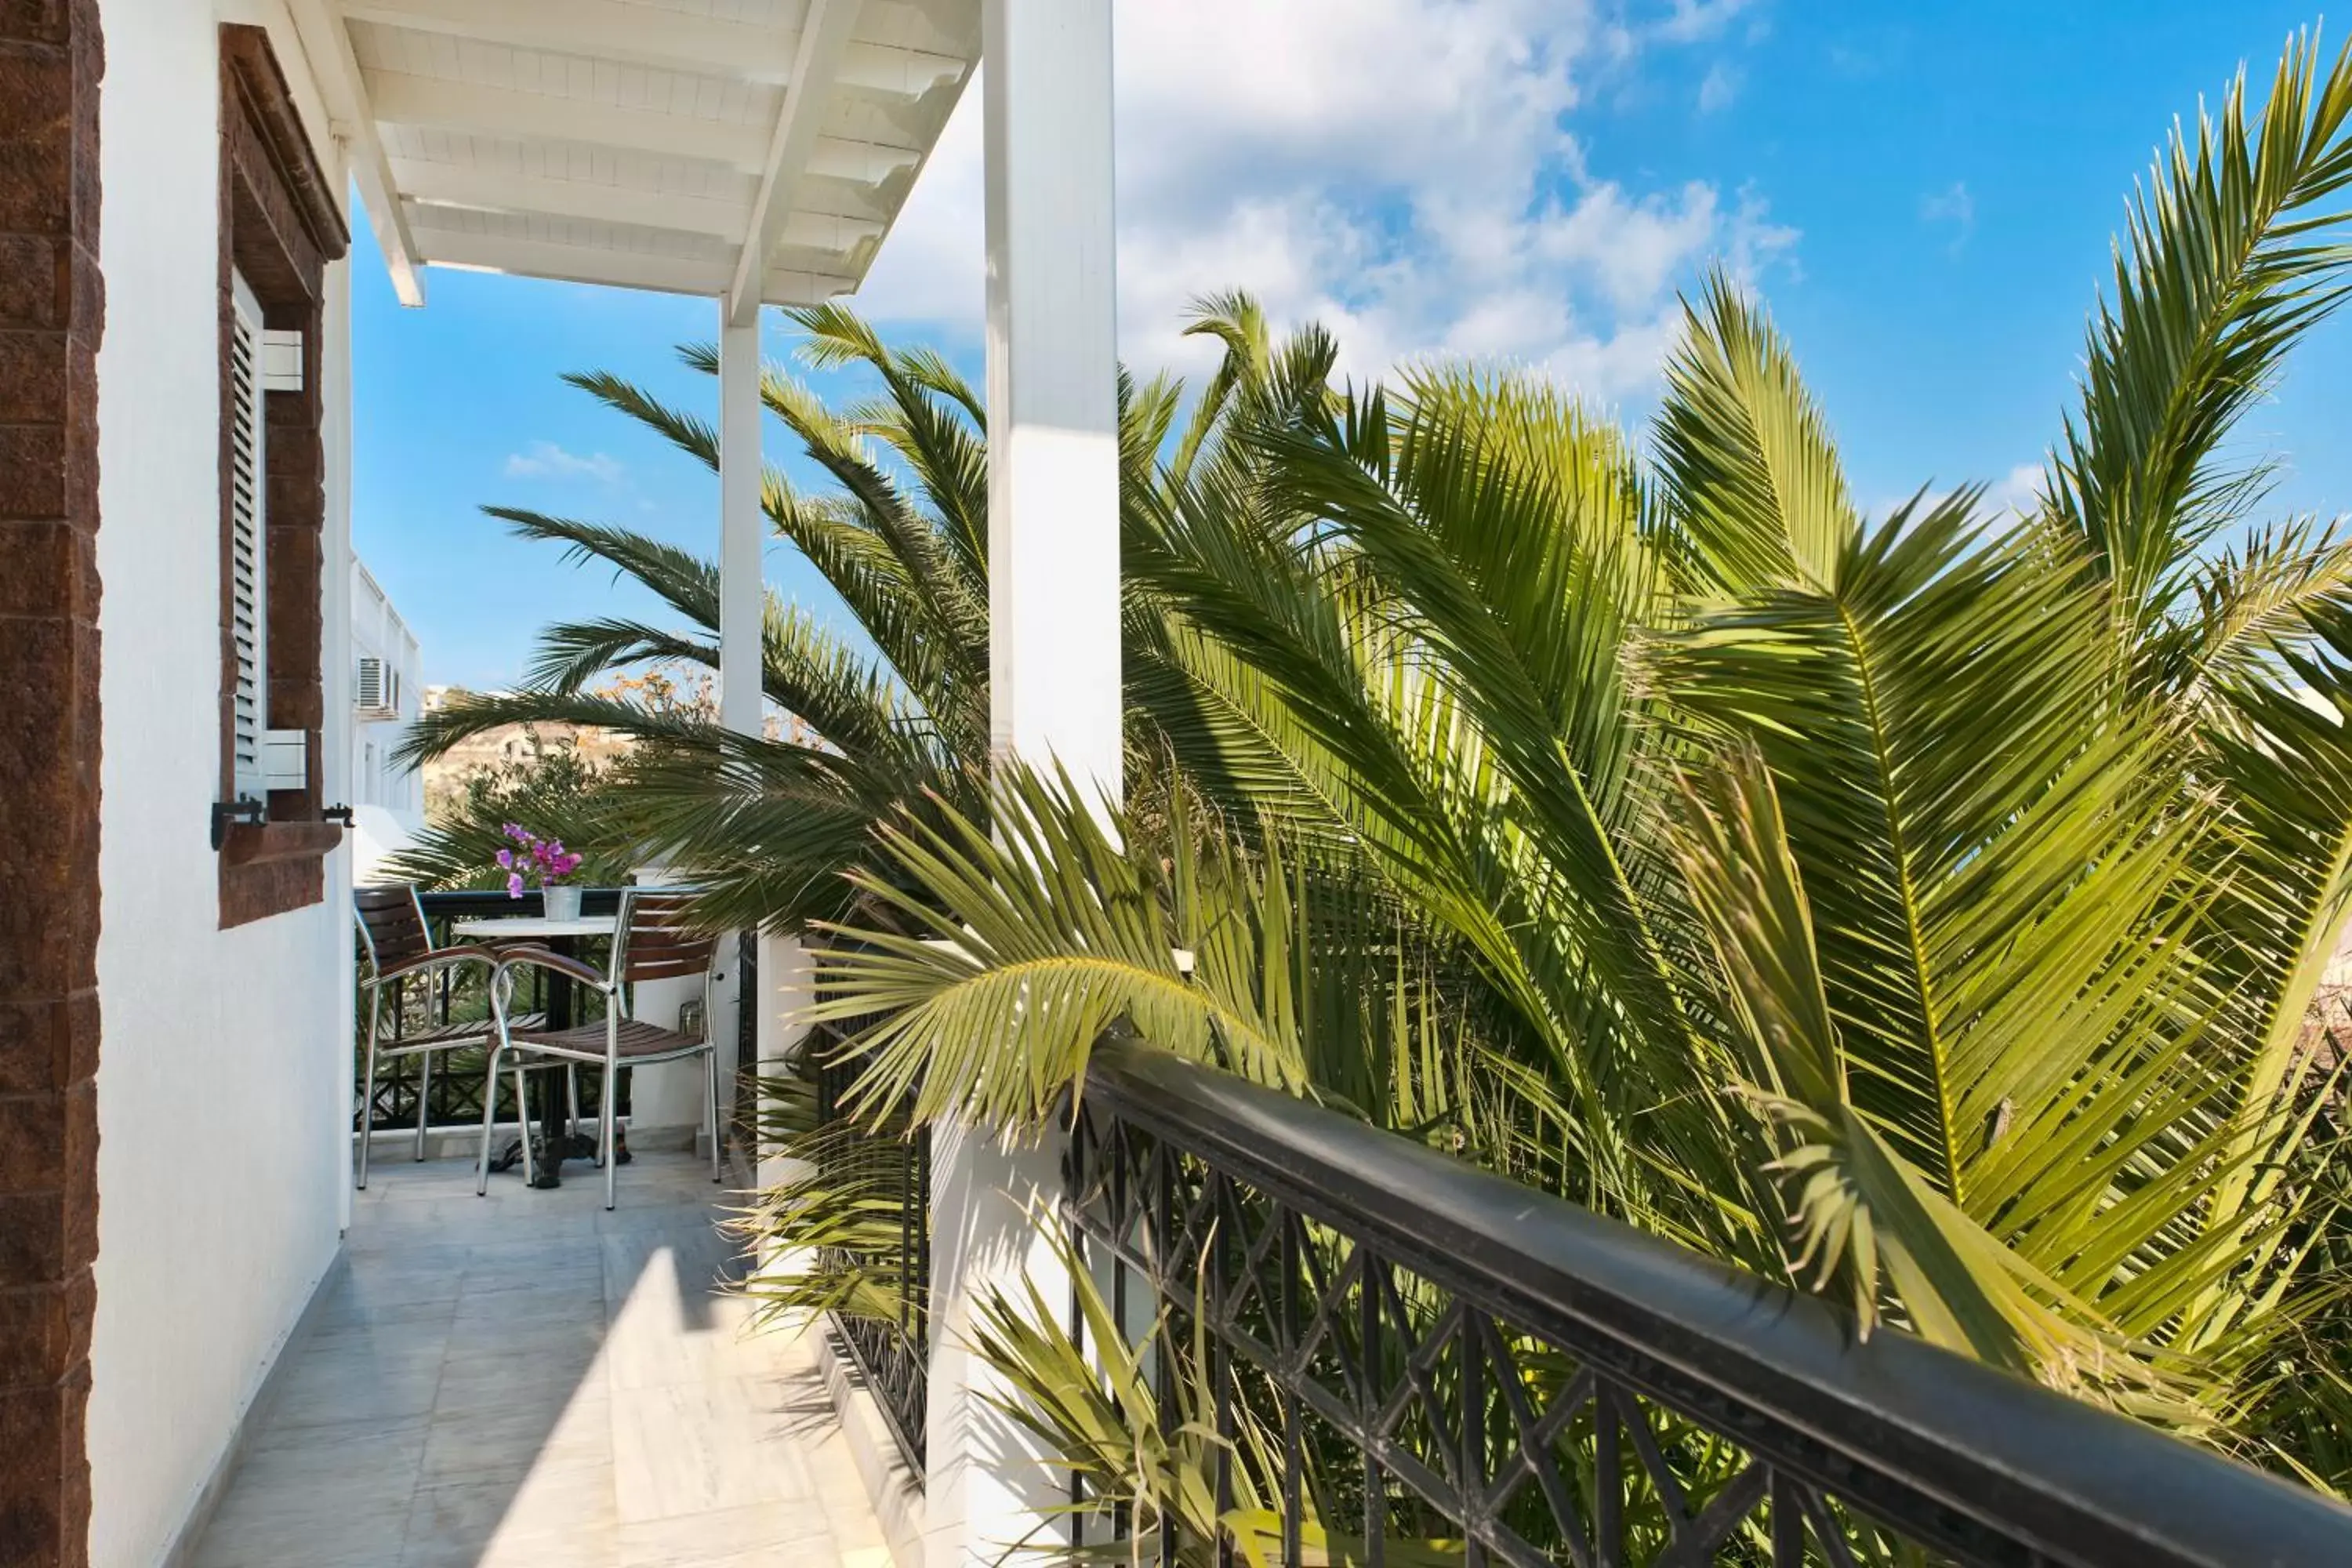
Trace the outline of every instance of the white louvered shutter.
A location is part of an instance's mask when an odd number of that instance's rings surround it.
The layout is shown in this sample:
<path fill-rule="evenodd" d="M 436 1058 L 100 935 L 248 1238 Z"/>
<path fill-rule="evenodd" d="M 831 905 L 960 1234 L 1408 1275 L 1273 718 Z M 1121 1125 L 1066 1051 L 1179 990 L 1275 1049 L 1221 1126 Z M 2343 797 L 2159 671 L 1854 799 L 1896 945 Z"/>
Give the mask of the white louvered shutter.
<path fill-rule="evenodd" d="M 384 688 L 386 669 L 385 661 L 377 657 L 362 656 L 358 660 L 354 707 L 363 713 L 372 713 L 383 710 L 387 704 Z"/>
<path fill-rule="evenodd" d="M 234 795 L 238 798 L 267 799 L 264 774 L 267 710 L 265 418 L 260 358 L 263 326 L 259 306 L 242 278 L 233 274 L 234 327 L 229 358 L 230 486 L 231 538 L 228 562 L 233 650 L 232 741 Z"/>

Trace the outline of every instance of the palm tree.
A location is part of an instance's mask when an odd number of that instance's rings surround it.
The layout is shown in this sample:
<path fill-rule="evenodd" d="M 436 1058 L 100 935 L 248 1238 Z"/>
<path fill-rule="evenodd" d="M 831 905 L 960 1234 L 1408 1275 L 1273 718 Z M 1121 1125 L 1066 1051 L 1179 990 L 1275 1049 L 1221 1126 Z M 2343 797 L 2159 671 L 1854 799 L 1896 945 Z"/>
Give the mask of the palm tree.
<path fill-rule="evenodd" d="M 674 617 L 667 625 L 610 616 L 548 626 L 523 690 L 467 697 L 422 720 L 404 752 L 412 761 L 431 757 L 481 731 L 513 723 L 602 726 L 638 741 L 635 755 L 605 794 L 594 836 L 630 861 L 665 849 L 703 870 L 713 890 L 713 919 L 727 923 L 785 922 L 844 908 L 839 869 L 863 853 L 868 824 L 900 803 L 935 797 L 971 806 L 971 771 L 986 746 L 985 477 L 978 400 L 944 361 L 922 352 L 892 352 L 845 310 L 800 311 L 809 360 L 822 367 L 860 363 L 879 374 L 886 395 L 842 413 L 829 409 L 782 368 L 764 371 L 761 396 L 838 488 L 805 494 L 772 468 L 762 478 L 762 508 L 777 533 L 798 547 L 851 609 L 872 648 L 862 648 L 804 609 L 766 596 L 761 670 L 764 697 L 814 729 L 818 742 L 732 736 L 706 713 L 674 712 L 596 687 L 616 673 L 660 666 L 718 668 L 719 574 L 711 562 L 626 528 L 502 506 L 484 509 L 524 538 L 559 543 L 576 563 L 603 564 L 650 592 Z M 651 428 L 715 471 L 719 449 L 711 424 L 607 373 L 566 376 L 600 403 Z M 679 351 L 688 365 L 716 374 L 715 351 L 694 345 Z M 675 807 L 680 784 L 694 786 L 691 808 Z"/>
<path fill-rule="evenodd" d="M 2258 118 L 2239 79 L 2218 116 L 2177 135 L 2134 216 L 2037 504 L 2020 521 L 1986 518 L 1973 489 L 1868 519 L 1853 500 L 1827 422 L 1761 309 L 1718 279 L 1691 308 L 1645 459 L 1623 434 L 1528 378 L 1436 367 L 1362 390 L 1330 387 L 1328 342 L 1311 330 L 1278 349 L 1239 301 L 1204 313 L 1229 352 L 1202 403 L 1208 423 L 1126 497 L 1125 571 L 1181 810 L 1111 821 L 1064 781 L 1006 772 L 985 802 L 887 826 L 892 870 L 856 876 L 872 903 L 821 973 L 837 1016 L 882 1015 L 862 1037 L 871 1103 L 1037 1124 L 1110 1026 L 1429 1137 L 1689 1245 L 1840 1296 L 1854 1311 L 2252 1451 L 2330 1486 L 2352 1482 L 2336 1446 L 2315 1444 L 2352 1376 L 2334 1258 L 2336 1122 L 2299 1036 L 2352 895 L 2352 542 L 2332 525 L 2254 526 L 2264 473 L 2232 463 L 2227 441 L 2293 346 L 2352 286 L 2336 205 L 2352 181 L 2352 60 L 2292 41 Z"/>
<path fill-rule="evenodd" d="M 763 695 L 814 731 L 814 739 L 736 737 L 703 715 L 666 710 L 610 690 L 613 677 L 652 667 L 717 668 L 719 581 L 711 563 L 626 528 L 509 507 L 484 508 L 520 537 L 561 545 L 575 563 L 605 565 L 653 594 L 675 619 L 667 625 L 611 616 L 545 627 L 524 689 L 465 697 L 422 719 L 400 754 L 412 763 L 441 754 L 468 737 L 509 724 L 603 726 L 641 742 L 612 781 L 593 837 L 623 863 L 660 852 L 698 868 L 715 925 L 785 927 L 845 908 L 845 868 L 869 857 L 872 824 L 910 803 L 977 810 L 989 735 L 985 414 L 975 393 L 942 356 L 923 348 L 891 348 L 849 310 L 826 305 L 787 313 L 803 333 L 801 358 L 820 371 L 861 365 L 879 379 L 881 393 L 836 411 L 782 367 L 765 368 L 761 396 L 833 486 L 802 491 L 772 468 L 762 477 L 762 508 L 777 535 L 799 551 L 840 596 L 871 652 L 805 609 L 767 595 L 763 630 Z M 1154 715 L 1193 697 L 1152 660 L 1159 612 L 1147 597 L 1131 595 L 1127 621 L 1137 776 L 1150 780 L 1169 746 Z M 608 373 L 583 373 L 565 380 L 716 471 L 719 448 L 711 423 Z M 1178 387 L 1163 378 L 1139 386 L 1121 378 L 1121 462 L 1129 489 L 1148 489 L 1177 413 Z M 1213 449 L 1221 398 L 1205 402 L 1181 437 L 1187 453 Z M 679 350 L 684 363 L 715 376 L 716 350 L 694 344 Z"/>

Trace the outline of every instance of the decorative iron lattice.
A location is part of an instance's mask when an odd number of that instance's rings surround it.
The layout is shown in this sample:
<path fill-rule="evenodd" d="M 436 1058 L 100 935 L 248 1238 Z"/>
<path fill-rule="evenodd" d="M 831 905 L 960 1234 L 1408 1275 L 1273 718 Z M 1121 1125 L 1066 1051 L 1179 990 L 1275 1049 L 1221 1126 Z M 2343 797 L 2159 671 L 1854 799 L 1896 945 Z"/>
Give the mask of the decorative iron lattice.
<path fill-rule="evenodd" d="M 429 1094 L 428 1125 L 479 1125 L 485 1065 L 478 1053 L 452 1053 L 435 1061 L 427 1081 L 421 1057 L 394 1058 L 379 1062 L 371 1124 L 376 1130 L 410 1130 L 416 1124 L 420 1089 Z"/>
<path fill-rule="evenodd" d="M 1205 1455 L 1215 1507 L 1171 1508 L 1139 1521 L 1157 1563 L 1503 1563 L 1517 1568 L 1899 1563 L 2150 1565 L 2352 1563 L 2352 1513 L 2306 1491 L 1890 1331 L 1857 1344 L 1827 1307 L 1330 1112 L 1129 1045 L 1099 1048 L 1069 1144 L 1065 1212 L 1094 1280 L 1108 1279 L 1113 1318 L 1145 1345 L 1164 1443 Z M 1098 1502 L 1089 1517 L 1130 1534 L 1129 1504 Z M 1153 1295 L 1141 1312 L 1128 1299 L 1131 1279 Z"/>
<path fill-rule="evenodd" d="M 479 1128 L 486 1066 L 483 1052 L 452 1052 L 434 1059 L 427 1083 L 423 1057 L 392 1058 L 379 1061 L 371 1127 L 379 1131 L 411 1131 L 415 1127 L 419 1090 L 429 1093 L 428 1126 Z M 580 1108 L 583 1120 L 593 1120 L 600 1113 L 603 1074 L 592 1071 L 579 1075 Z M 625 1116 L 629 1108 L 628 1076 L 625 1069 L 617 1111 Z M 511 1077 L 501 1088 L 511 1110 Z"/>
<path fill-rule="evenodd" d="M 758 1027 L 761 1011 L 759 970 L 759 931 L 748 930 L 737 933 L 737 1041 L 730 1138 L 755 1167 L 760 1157 L 757 1146 L 759 1047 Z"/>
<path fill-rule="evenodd" d="M 842 1336 L 908 1465 L 918 1478 L 925 1473 L 930 1263 L 930 1142 L 928 1129 L 908 1127 L 896 1117 L 877 1131 L 824 1145 L 828 1152 L 820 1162 L 823 1176 L 870 1206 L 896 1211 L 896 1231 L 871 1255 L 828 1247 L 820 1256 L 820 1267 L 856 1269 L 893 1287 L 896 1314 L 887 1318 L 845 1310 L 834 1314 Z M 821 1126 L 842 1122 L 858 1068 L 840 1059 L 836 1049 L 845 1032 L 829 1024 L 813 1030 L 806 1048 L 814 1052 L 817 1120 Z"/>

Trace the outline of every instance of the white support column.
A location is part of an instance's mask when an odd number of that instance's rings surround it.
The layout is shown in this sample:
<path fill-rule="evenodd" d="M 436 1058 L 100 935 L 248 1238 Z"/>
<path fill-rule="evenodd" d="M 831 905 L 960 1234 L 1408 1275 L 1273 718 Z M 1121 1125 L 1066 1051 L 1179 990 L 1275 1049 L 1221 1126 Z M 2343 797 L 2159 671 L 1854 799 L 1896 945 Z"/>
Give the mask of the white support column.
<path fill-rule="evenodd" d="M 742 325 L 734 324 L 725 299 L 719 300 L 720 322 L 720 720 L 726 730 L 757 737 L 763 728 L 763 555 L 767 524 L 761 507 L 762 445 L 761 362 L 758 308 Z M 717 1031 L 722 1121 L 730 1112 L 740 1037 L 736 1025 L 741 979 L 737 934 L 721 938 L 709 1026 Z M 678 1066 L 681 1086 L 693 1088 L 694 1121 L 699 1122 L 700 1075 L 690 1063 Z"/>
<path fill-rule="evenodd" d="M 1116 795 L 1121 787 L 1111 0 L 984 0 L 992 748 L 1041 766 L 1058 761 L 1082 786 Z M 1060 1147 L 1009 1148 L 988 1128 L 934 1129 L 932 1293 L 926 1482 L 928 1568 L 977 1568 L 1000 1562 L 1010 1545 L 1055 1540 L 1066 1489 L 986 1398 L 1010 1394 L 963 1350 L 973 1304 L 995 1288 L 1020 1301 L 1025 1279 L 1059 1312 L 1067 1299 L 1066 1275 L 1026 1215 L 1059 1194 Z"/>
<path fill-rule="evenodd" d="M 984 8 L 988 399 L 992 739 L 995 752 L 1043 764 L 1056 757 L 1076 779 L 1116 793 L 1121 779 L 1118 628 L 1117 362 L 1114 250 L 1110 0 L 990 0 Z"/>
<path fill-rule="evenodd" d="M 347 260 L 327 268 L 320 363 L 326 487 L 322 659 L 326 722 L 321 732 L 323 805 L 351 804 L 356 796 L 352 771 L 352 642 L 353 552 L 351 542 L 352 398 L 351 265 Z M 331 1095 L 338 1108 L 349 1104 L 358 1078 L 356 1020 L 356 945 L 340 922 L 329 922 L 324 961 L 341 979 L 334 990 L 335 1037 L 351 1049 L 335 1054 Z M 325 860 L 327 908 L 349 909 L 354 871 L 353 833 L 346 831 L 340 847 Z M 338 1129 L 339 1228 L 348 1232 L 352 1222 L 354 1141 L 340 1134 L 348 1119 L 341 1116 L 329 1124 Z"/>
<path fill-rule="evenodd" d="M 762 561 L 766 521 L 761 510 L 761 351 L 757 320 L 742 327 L 727 323 L 722 301 L 720 331 L 720 706 L 722 724 L 738 734 L 757 735 L 761 728 Z"/>

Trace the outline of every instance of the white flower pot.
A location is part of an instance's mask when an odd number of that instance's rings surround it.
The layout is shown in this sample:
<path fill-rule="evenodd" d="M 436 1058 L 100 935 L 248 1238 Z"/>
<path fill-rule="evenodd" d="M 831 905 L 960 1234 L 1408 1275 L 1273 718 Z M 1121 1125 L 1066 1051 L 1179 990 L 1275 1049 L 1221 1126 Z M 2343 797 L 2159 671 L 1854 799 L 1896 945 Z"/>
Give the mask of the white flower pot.
<path fill-rule="evenodd" d="M 542 889 L 545 917 L 551 921 L 575 921 L 581 918 L 583 889 L 575 886 L 549 886 Z"/>

